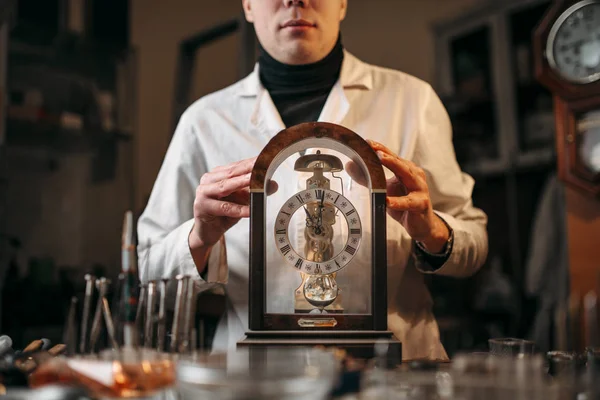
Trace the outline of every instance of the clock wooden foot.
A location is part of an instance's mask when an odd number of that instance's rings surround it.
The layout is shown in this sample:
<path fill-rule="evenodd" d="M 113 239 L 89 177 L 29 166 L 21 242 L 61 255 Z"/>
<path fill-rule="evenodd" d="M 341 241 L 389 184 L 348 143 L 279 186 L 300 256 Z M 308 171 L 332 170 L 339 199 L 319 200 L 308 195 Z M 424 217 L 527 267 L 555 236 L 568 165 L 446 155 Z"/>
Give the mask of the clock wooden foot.
<path fill-rule="evenodd" d="M 402 346 L 400 341 L 390 331 L 275 331 L 248 331 L 244 339 L 238 342 L 238 348 L 253 348 L 300 347 L 333 347 L 345 350 L 347 354 L 354 358 L 368 360 L 376 357 L 376 345 L 387 344 L 387 363 L 393 365 L 400 364 L 402 359 Z"/>

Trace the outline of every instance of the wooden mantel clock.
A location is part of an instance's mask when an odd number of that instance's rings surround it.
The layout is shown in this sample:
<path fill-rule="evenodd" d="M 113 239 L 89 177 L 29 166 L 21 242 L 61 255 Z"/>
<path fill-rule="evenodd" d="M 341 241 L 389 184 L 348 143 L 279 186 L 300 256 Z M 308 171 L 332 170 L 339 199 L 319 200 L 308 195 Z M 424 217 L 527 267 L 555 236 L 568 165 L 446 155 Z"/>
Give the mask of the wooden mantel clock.
<path fill-rule="evenodd" d="M 555 118 L 559 177 L 568 185 L 586 194 L 600 198 L 600 0 L 559 0 L 554 2 L 534 33 L 534 53 L 536 77 L 540 83 L 548 88 L 554 95 Z"/>
<path fill-rule="evenodd" d="M 285 129 L 272 138 L 258 157 L 252 173 L 250 187 L 250 243 L 249 330 L 238 346 L 332 345 L 365 354 L 372 352 L 374 344 L 381 341 L 395 346 L 399 357 L 400 345 L 387 328 L 386 199 L 386 180 L 380 160 L 366 141 L 357 134 L 339 125 L 315 122 L 302 124 Z M 355 164 L 363 179 L 352 180 L 347 172 L 347 165 Z M 267 191 L 271 180 L 278 184 L 274 194 Z"/>

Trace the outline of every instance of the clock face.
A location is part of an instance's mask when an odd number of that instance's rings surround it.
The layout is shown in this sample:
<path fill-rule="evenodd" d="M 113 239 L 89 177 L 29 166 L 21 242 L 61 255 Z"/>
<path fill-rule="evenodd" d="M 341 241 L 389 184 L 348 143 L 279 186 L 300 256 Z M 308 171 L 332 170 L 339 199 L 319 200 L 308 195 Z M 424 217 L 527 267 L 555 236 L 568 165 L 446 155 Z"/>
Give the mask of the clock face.
<path fill-rule="evenodd" d="M 563 78 L 575 83 L 590 83 L 600 79 L 600 0 L 584 0 L 567 9 L 556 21 L 549 34 L 546 51 L 549 63 Z"/>
<path fill-rule="evenodd" d="M 302 272 L 311 275 L 331 274 L 345 267 L 357 253 L 361 241 L 362 231 L 361 221 L 358 213 L 350 201 L 338 192 L 327 189 L 307 189 L 296 194 L 286 201 L 278 213 L 274 229 L 277 248 L 288 264 Z M 333 254 L 329 257 L 319 261 L 309 260 L 302 255 L 304 251 L 295 249 L 290 242 L 288 232 L 292 218 L 297 211 L 306 216 L 306 229 L 312 238 L 319 237 L 321 230 L 324 236 L 327 229 L 321 226 L 324 214 L 329 214 L 335 220 L 334 212 L 343 217 L 348 227 L 347 239 L 342 249 L 337 249 L 337 254 Z M 327 241 L 325 236 L 322 241 Z"/>

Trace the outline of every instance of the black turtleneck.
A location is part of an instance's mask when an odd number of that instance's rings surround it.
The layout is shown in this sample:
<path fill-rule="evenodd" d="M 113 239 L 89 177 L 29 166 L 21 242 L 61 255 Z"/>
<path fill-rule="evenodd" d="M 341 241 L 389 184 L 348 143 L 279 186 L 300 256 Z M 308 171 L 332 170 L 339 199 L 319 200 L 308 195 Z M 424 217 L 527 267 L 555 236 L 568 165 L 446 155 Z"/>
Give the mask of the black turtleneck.
<path fill-rule="evenodd" d="M 325 58 L 315 63 L 303 65 L 286 65 L 274 59 L 260 45 L 260 54 L 258 59 L 260 80 L 269 93 L 286 127 L 305 122 L 317 121 L 330 92 L 339 77 L 344 55 L 340 36 L 332 50 Z"/>

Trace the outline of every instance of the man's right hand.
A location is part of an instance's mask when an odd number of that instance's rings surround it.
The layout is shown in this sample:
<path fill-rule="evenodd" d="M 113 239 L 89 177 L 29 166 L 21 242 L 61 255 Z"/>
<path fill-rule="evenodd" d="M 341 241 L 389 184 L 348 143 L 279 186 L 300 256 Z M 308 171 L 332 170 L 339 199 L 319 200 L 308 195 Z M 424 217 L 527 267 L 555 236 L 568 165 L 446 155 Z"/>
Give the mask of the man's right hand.
<path fill-rule="evenodd" d="M 192 256 L 199 272 L 203 272 L 212 246 L 222 237 L 224 233 L 242 218 L 249 217 L 249 186 L 253 165 L 257 158 L 251 158 L 216 168 L 202 176 L 200 183 L 196 190 L 196 195 L 193 208 L 194 218 L 194 225 L 189 236 L 189 245 Z"/>
<path fill-rule="evenodd" d="M 196 195 L 194 203 L 194 225 L 189 235 L 188 241 L 191 253 L 200 274 L 205 268 L 211 248 L 216 244 L 226 231 L 236 224 L 242 218 L 249 217 L 250 213 L 249 204 L 250 195 L 249 188 L 251 173 L 257 157 L 254 157 L 216 168 L 202 176 L 200 183 L 196 190 Z M 276 191 L 276 185 L 273 181 L 268 186 L 270 192 Z"/>

